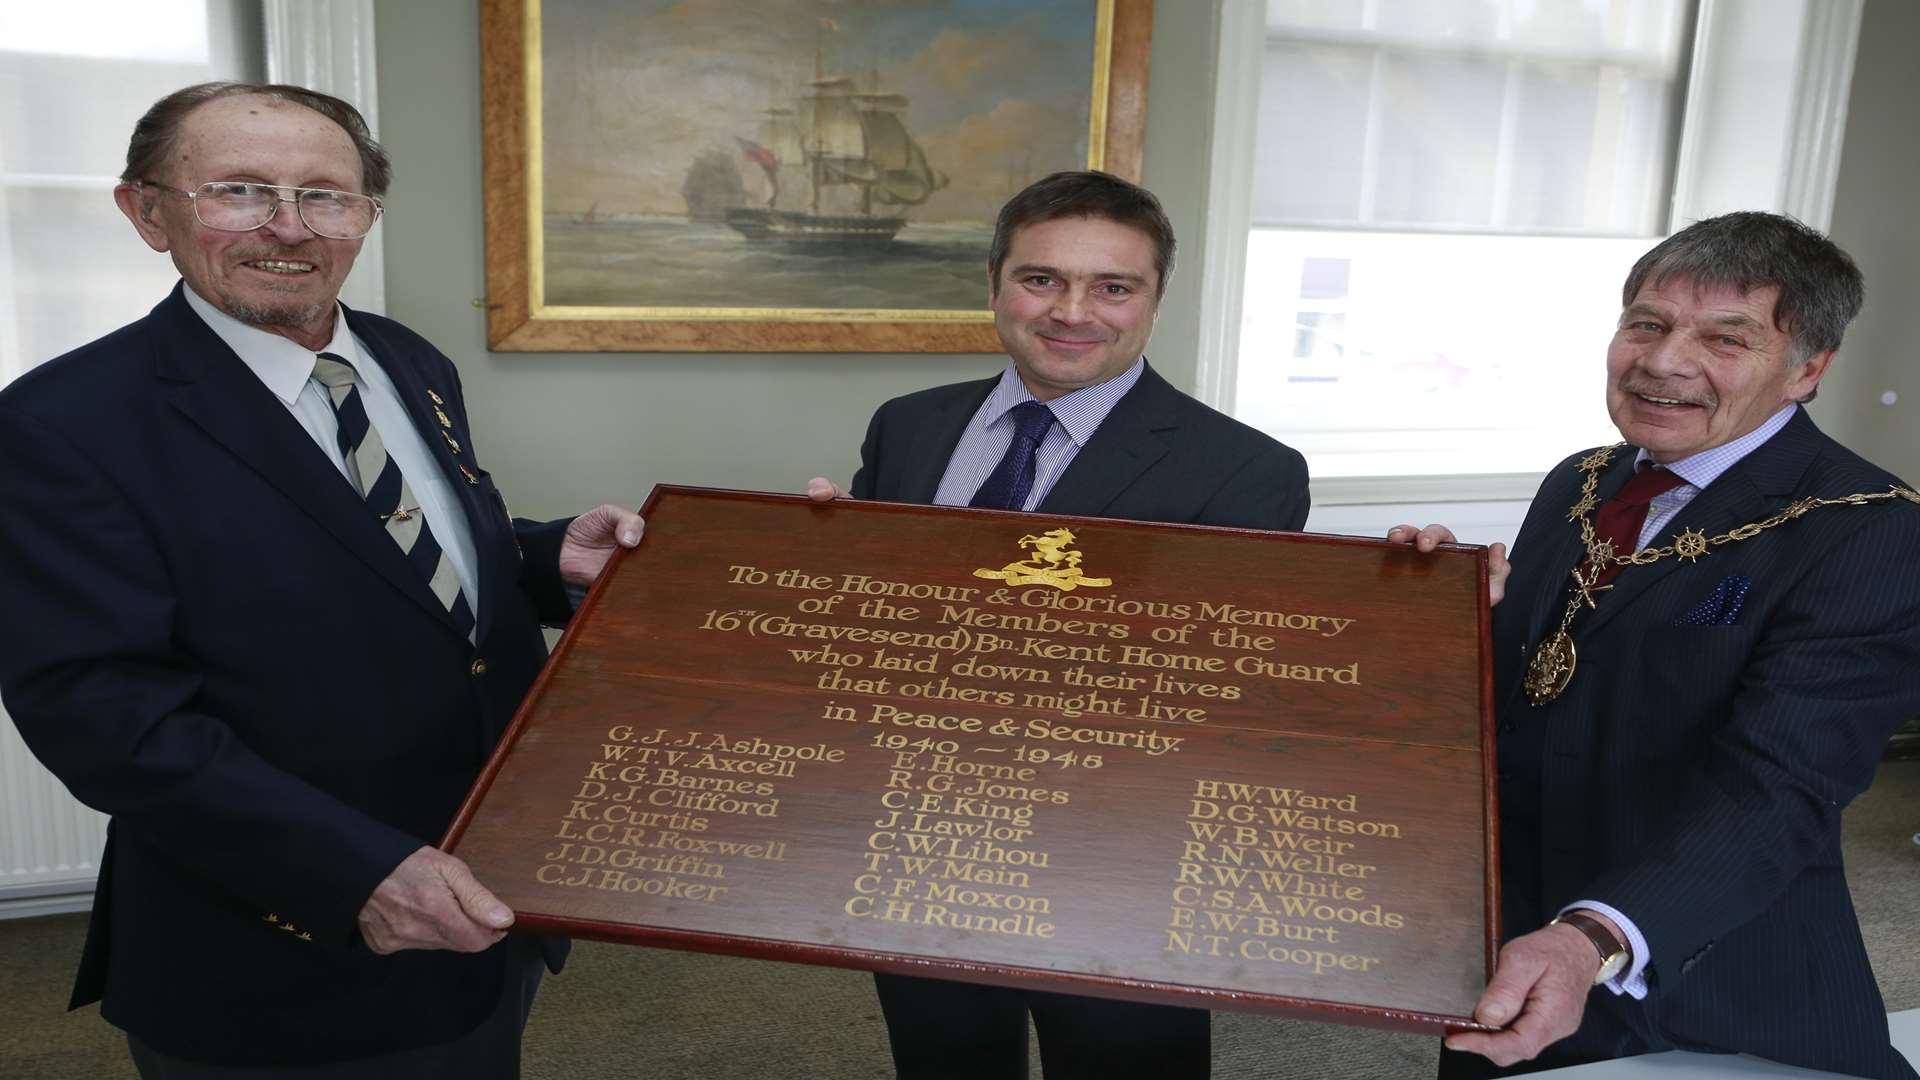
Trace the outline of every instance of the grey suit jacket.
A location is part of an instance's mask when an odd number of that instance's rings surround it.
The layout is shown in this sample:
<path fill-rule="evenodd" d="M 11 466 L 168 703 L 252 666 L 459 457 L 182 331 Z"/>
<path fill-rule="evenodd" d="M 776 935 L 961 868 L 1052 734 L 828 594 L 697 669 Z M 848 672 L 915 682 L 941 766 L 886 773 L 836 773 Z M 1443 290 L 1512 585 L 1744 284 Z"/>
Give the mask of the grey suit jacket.
<path fill-rule="evenodd" d="M 1306 463 L 1298 452 L 1178 391 L 1148 365 L 1133 388 L 1118 403 L 1035 510 L 1045 513 L 1292 531 L 1304 526 L 1309 506 Z M 862 448 L 862 465 L 851 486 L 854 497 L 930 504 L 966 425 L 997 382 L 996 378 L 942 386 L 890 400 L 875 411 Z"/>

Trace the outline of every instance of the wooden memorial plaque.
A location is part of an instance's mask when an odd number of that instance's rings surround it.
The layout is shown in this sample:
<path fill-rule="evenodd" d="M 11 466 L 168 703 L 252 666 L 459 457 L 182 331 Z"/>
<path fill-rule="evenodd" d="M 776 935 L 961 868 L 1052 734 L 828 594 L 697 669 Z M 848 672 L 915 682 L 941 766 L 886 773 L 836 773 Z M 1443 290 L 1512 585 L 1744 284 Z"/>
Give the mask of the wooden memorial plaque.
<path fill-rule="evenodd" d="M 1427 556 L 1380 541 L 662 487 L 648 499 L 646 538 L 601 576 L 458 816 L 446 842 L 517 915 L 523 928 L 598 939 L 1432 1032 L 1467 1027 L 1497 946 L 1485 550 L 1453 547 Z"/>

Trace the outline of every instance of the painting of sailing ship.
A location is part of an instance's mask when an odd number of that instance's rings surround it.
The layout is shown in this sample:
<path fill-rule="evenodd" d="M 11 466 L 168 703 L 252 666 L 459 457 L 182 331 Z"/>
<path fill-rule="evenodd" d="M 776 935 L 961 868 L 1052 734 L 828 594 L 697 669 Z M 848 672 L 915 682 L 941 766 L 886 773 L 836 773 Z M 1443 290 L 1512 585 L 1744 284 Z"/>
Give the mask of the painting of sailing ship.
<path fill-rule="evenodd" d="M 902 94 L 881 92 L 876 85 L 861 93 L 851 78 L 824 75 L 817 62 L 809 93 L 790 107 L 769 107 L 761 133 L 764 144 L 739 139 L 744 157 L 763 169 L 770 190 L 766 207 L 738 207 L 727 212 L 726 223 L 748 239 L 839 243 L 888 242 L 905 226 L 904 208 L 923 205 L 933 193 L 948 185 L 948 176 L 932 168 L 903 123 L 909 100 Z M 857 204 L 837 214 L 830 208 L 838 189 L 850 192 Z M 896 212 L 875 214 L 876 205 Z"/>
<path fill-rule="evenodd" d="M 976 311 L 986 305 L 985 262 L 995 212 L 1015 189 L 1054 170 L 1088 167 L 1097 7 L 1095 0 L 1041 3 L 1007 0 L 542 0 L 539 48 L 539 255 L 545 305 L 621 310 L 936 311 Z"/>

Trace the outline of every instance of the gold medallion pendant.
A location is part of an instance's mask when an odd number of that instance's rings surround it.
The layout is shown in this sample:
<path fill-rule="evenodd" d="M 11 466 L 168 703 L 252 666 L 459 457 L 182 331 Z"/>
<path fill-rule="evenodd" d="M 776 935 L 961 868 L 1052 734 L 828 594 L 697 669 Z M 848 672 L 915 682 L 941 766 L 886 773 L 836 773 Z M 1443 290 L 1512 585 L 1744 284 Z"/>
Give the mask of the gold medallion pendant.
<path fill-rule="evenodd" d="M 1578 524 L 1586 554 L 1584 565 L 1571 572 L 1573 587 L 1559 628 L 1540 642 L 1529 661 L 1523 685 L 1531 705 L 1540 706 L 1556 700 L 1571 682 L 1577 657 L 1569 630 L 1582 606 L 1597 608 L 1596 596 L 1612 587 L 1598 584 L 1603 572 L 1616 562 L 1624 567 L 1647 565 L 1671 556 L 1692 564 L 1716 547 L 1749 539 L 1766 530 L 1798 518 L 1815 509 L 1840 505 L 1857 506 L 1897 499 L 1920 503 L 1920 493 L 1896 485 L 1881 493 L 1858 493 L 1837 498 L 1806 497 L 1763 520 L 1747 523 L 1712 538 L 1691 527 L 1676 535 L 1673 544 L 1665 547 L 1651 547 L 1623 555 L 1615 553 L 1612 544 L 1596 535 L 1593 514 L 1598 504 L 1596 493 L 1600 472 L 1625 442 L 1591 452 L 1577 467 L 1586 475 L 1580 497 L 1569 510 L 1568 520 Z"/>
<path fill-rule="evenodd" d="M 1547 704 L 1560 696 L 1570 682 L 1577 662 L 1575 646 L 1570 636 L 1562 629 L 1541 642 L 1529 662 L 1524 687 L 1530 702 L 1536 706 Z"/>

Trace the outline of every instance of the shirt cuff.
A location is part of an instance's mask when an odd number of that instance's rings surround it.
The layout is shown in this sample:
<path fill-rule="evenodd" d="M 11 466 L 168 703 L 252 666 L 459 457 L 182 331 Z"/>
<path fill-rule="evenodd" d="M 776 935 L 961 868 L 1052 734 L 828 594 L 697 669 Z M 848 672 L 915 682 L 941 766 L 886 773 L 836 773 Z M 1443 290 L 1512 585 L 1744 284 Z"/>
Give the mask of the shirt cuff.
<path fill-rule="evenodd" d="M 1558 914 L 1563 915 L 1575 909 L 1586 909 L 1602 914 L 1614 922 L 1625 935 L 1631 954 L 1631 966 L 1603 984 L 1608 990 L 1617 995 L 1623 994 L 1637 1000 L 1644 999 L 1649 991 L 1644 971 L 1650 961 L 1649 947 L 1644 937 L 1631 919 L 1613 907 L 1594 900 L 1580 900 L 1563 907 Z"/>
<path fill-rule="evenodd" d="M 578 585 L 568 582 L 562 584 L 571 609 L 576 611 L 587 595 L 590 590 L 590 586 Z"/>

